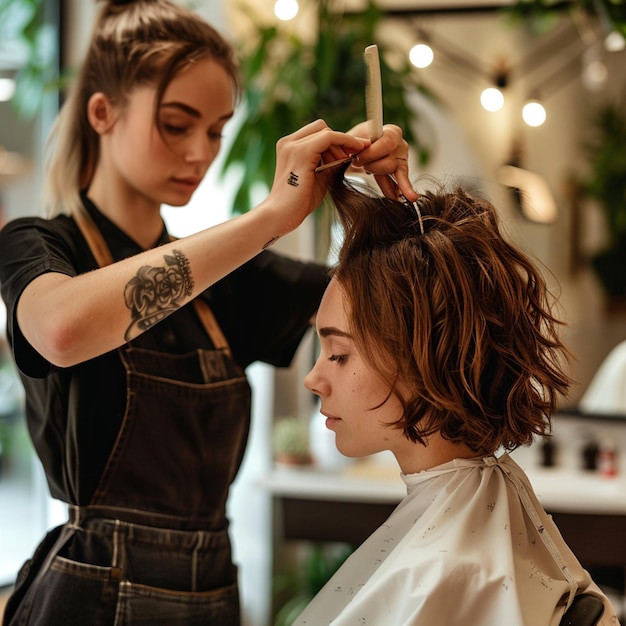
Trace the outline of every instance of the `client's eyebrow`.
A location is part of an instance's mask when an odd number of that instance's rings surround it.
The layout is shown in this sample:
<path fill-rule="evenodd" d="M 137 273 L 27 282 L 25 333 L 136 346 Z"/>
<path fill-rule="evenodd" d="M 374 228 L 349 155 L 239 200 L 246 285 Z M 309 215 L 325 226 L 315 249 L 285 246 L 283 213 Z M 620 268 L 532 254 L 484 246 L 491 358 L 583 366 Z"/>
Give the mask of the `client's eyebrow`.
<path fill-rule="evenodd" d="M 331 336 L 336 336 L 350 339 L 352 338 L 350 334 L 335 327 L 325 327 L 318 329 L 319 336 L 323 338 Z"/>

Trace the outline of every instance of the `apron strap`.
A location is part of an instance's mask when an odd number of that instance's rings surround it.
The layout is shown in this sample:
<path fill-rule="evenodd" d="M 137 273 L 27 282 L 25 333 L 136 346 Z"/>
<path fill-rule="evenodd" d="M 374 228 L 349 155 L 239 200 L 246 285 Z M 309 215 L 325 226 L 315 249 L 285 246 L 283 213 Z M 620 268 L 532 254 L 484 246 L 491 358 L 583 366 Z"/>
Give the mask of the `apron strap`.
<path fill-rule="evenodd" d="M 106 243 L 100 232 L 97 228 L 91 217 L 83 206 L 81 205 L 79 210 L 74 212 L 73 216 L 95 259 L 99 267 L 104 267 L 113 264 L 114 260 Z"/>
<path fill-rule="evenodd" d="M 212 341 L 216 350 L 224 350 L 230 354 L 230 350 L 228 342 L 223 334 L 219 325 L 212 311 L 207 302 L 200 298 L 195 298 L 192 303 L 194 307 L 195 311 Z"/>
<path fill-rule="evenodd" d="M 87 243 L 99 267 L 104 267 L 112 264 L 114 260 L 104 238 L 86 209 L 81 205 L 78 211 L 73 214 L 76 223 Z M 203 299 L 197 297 L 191 302 L 205 330 L 211 339 L 216 349 L 230 352 L 228 343 L 210 307 Z M 173 242 L 176 238 L 170 237 Z"/>

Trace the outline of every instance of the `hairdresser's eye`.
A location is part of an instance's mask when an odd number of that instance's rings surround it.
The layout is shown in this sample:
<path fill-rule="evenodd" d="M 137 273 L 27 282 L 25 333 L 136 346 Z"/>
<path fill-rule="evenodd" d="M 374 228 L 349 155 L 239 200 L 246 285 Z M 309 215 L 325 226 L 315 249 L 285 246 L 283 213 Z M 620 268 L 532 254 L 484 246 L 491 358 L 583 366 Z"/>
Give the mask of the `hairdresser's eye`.
<path fill-rule="evenodd" d="M 187 130 L 187 128 L 186 127 L 178 126 L 170 124 L 165 124 L 164 123 L 163 128 L 167 133 L 174 135 L 180 135 L 184 134 Z"/>
<path fill-rule="evenodd" d="M 346 354 L 334 354 L 329 357 L 329 361 L 338 363 L 339 364 L 343 364 L 347 361 L 348 355 Z"/>
<path fill-rule="evenodd" d="M 209 132 L 208 135 L 209 139 L 213 141 L 221 141 L 223 137 L 223 135 L 219 132 Z"/>

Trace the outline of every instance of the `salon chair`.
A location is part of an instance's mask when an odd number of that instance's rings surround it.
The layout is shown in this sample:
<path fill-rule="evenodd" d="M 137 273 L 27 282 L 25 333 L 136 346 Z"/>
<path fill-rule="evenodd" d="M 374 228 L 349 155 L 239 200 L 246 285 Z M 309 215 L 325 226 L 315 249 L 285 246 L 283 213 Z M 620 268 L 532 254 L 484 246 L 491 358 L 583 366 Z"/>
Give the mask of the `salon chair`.
<path fill-rule="evenodd" d="M 602 600 L 592 595 L 586 594 L 580 594 L 574 597 L 572 604 L 562 617 L 559 626 L 596 626 L 604 610 L 604 606 Z"/>

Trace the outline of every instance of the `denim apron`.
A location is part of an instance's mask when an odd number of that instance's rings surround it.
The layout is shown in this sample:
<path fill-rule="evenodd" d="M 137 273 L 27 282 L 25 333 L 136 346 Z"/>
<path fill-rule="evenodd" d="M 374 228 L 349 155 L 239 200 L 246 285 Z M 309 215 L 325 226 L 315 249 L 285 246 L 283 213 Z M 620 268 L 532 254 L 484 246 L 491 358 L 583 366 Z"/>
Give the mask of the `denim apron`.
<path fill-rule="evenodd" d="M 207 304 L 197 298 L 193 304 L 216 349 L 173 355 L 126 345 L 118 349 L 127 375 L 127 401 L 122 425 L 92 500 L 88 506 L 70 506 L 68 523 L 51 531 L 21 571 L 4 619 L 4 625 L 89 626 L 169 626 L 240 625 L 236 566 L 232 563 L 225 511 L 228 490 L 240 466 L 249 428 L 251 391 L 243 370 L 232 359 L 227 343 Z M 104 240 L 85 210 L 75 218 L 100 267 L 113 261 Z"/>

